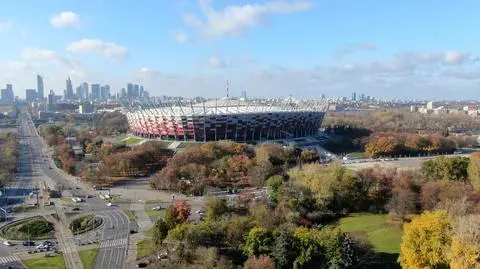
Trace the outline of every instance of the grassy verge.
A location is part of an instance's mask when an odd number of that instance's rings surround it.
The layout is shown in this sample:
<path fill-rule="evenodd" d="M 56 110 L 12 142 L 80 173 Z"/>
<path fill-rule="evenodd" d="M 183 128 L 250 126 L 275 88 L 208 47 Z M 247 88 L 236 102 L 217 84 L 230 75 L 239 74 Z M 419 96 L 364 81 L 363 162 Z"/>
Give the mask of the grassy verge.
<path fill-rule="evenodd" d="M 336 225 L 344 231 L 361 236 L 366 236 L 377 252 L 392 254 L 399 253 L 402 233 L 402 228 L 397 225 L 388 224 L 388 215 L 384 214 L 352 214 L 351 216 L 340 219 Z"/>
<path fill-rule="evenodd" d="M 135 137 L 125 136 L 127 135 L 121 135 L 123 136 L 118 136 L 114 139 L 119 143 L 123 143 L 128 145 L 132 145 L 140 143 L 143 139 Z"/>
<path fill-rule="evenodd" d="M 82 262 L 83 266 L 84 269 L 93 269 L 95 264 L 96 257 L 98 253 L 98 249 L 89 249 L 85 250 L 79 251 L 79 255 Z"/>
<path fill-rule="evenodd" d="M 59 255 L 57 256 L 51 257 L 47 257 L 31 259 L 24 260 L 22 261 L 26 266 L 29 269 L 46 269 L 44 268 L 53 269 L 66 269 L 65 261 L 64 260 L 63 255 Z"/>
<path fill-rule="evenodd" d="M 152 227 L 148 229 L 148 230 L 143 233 L 145 235 L 143 236 L 149 237 L 153 237 L 153 233 L 154 227 L 153 225 Z"/>
<path fill-rule="evenodd" d="M 77 218 L 71 221 L 71 222 L 69 226 L 70 229 L 75 235 L 87 232 L 88 231 L 92 230 L 98 227 L 103 223 L 103 219 L 99 217 L 95 217 L 92 213 L 91 215 L 88 215 Z"/>
<path fill-rule="evenodd" d="M 348 153 L 346 156 L 346 157 L 358 159 L 356 158 L 365 158 L 366 156 L 365 157 L 365 152 L 351 152 L 353 153 Z"/>
<path fill-rule="evenodd" d="M 132 212 L 134 211 L 127 210 L 123 210 L 123 211 L 127 216 L 130 221 L 135 221 L 136 219 L 136 217 L 134 213 Z"/>
<path fill-rule="evenodd" d="M 154 218 L 162 216 L 162 218 L 165 214 L 165 210 L 145 210 L 145 212 L 150 218 Z"/>
<path fill-rule="evenodd" d="M 68 198 L 62 197 L 63 198 L 59 198 L 59 201 L 63 203 L 64 204 L 68 204 L 70 205 L 75 203 L 70 199 L 72 198 Z"/>
<path fill-rule="evenodd" d="M 52 237 L 52 232 L 54 229 L 53 224 L 47 221 L 42 217 L 34 217 L 32 218 L 24 219 L 17 221 L 11 222 L 0 228 L 0 236 L 7 239 L 14 240 L 33 240 L 48 239 Z"/>
<path fill-rule="evenodd" d="M 165 202 L 164 200 L 156 199 L 154 200 L 147 200 L 146 199 L 145 204 L 156 204 L 165 203 Z"/>
<path fill-rule="evenodd" d="M 145 240 L 141 240 L 137 242 L 137 260 L 142 258 L 147 257 L 154 253 L 154 245 L 153 240 L 147 239 Z"/>

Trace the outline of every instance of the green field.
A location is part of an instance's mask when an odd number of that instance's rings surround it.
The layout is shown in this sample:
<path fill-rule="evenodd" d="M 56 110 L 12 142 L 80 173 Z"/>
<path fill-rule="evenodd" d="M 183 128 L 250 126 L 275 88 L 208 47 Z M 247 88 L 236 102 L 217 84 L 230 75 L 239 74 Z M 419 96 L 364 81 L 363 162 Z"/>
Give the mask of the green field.
<path fill-rule="evenodd" d="M 392 254 L 399 253 L 402 233 L 402 228 L 388 223 L 389 218 L 387 214 L 353 214 L 350 216 L 341 219 L 335 224 L 344 231 L 359 235 L 360 236 L 366 236 L 377 252 L 387 253 Z"/>
<path fill-rule="evenodd" d="M 348 153 L 346 156 L 346 157 L 358 159 L 359 158 L 365 158 L 366 156 L 365 157 L 365 152 L 351 152 L 353 153 Z"/>
<path fill-rule="evenodd" d="M 149 237 L 153 237 L 153 233 L 155 225 L 152 226 L 152 227 L 143 233 L 145 235 L 143 236 Z"/>
<path fill-rule="evenodd" d="M 137 242 L 137 260 L 142 258 L 147 257 L 154 253 L 155 250 L 153 240 L 149 239 L 145 239 L 147 240 L 141 240 Z"/>
<path fill-rule="evenodd" d="M 123 211 L 127 216 L 130 221 L 135 221 L 136 219 L 136 217 L 134 213 L 132 212 L 134 211 L 127 210 L 123 210 Z"/>
<path fill-rule="evenodd" d="M 160 216 L 162 216 L 162 218 L 165 214 L 165 210 L 145 210 L 145 213 L 151 218 L 156 218 Z"/>
<path fill-rule="evenodd" d="M 98 253 L 98 249 L 86 249 L 88 250 L 83 250 L 78 252 L 83 265 L 83 268 L 86 269 L 93 269 L 95 264 L 96 257 Z"/>
<path fill-rule="evenodd" d="M 135 137 L 125 136 L 127 135 L 121 135 L 123 136 L 119 136 L 115 137 L 115 140 L 120 143 L 123 143 L 128 145 L 132 145 L 140 143 L 143 139 Z"/>
<path fill-rule="evenodd" d="M 66 267 L 63 255 L 57 255 L 59 256 L 38 258 L 25 260 L 22 261 L 26 266 L 29 269 L 46 269 L 44 268 L 53 269 L 65 269 Z"/>

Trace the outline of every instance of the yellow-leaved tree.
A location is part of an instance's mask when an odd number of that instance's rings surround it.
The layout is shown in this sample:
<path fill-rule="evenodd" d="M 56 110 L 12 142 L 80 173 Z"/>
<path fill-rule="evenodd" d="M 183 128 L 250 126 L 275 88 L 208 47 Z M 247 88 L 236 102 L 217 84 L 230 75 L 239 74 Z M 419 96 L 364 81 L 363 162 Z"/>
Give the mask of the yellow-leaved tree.
<path fill-rule="evenodd" d="M 425 269 L 448 268 L 449 261 L 448 256 L 451 240 L 450 236 L 451 224 L 451 218 L 444 210 L 439 210 L 432 212 L 428 211 L 413 219 L 411 223 L 405 224 L 400 251 L 399 261 L 403 269 Z"/>
<path fill-rule="evenodd" d="M 468 215 L 457 219 L 452 238 L 452 243 L 449 257 L 450 259 L 450 265 L 451 269 L 476 269 L 480 268 L 480 215 Z"/>
<path fill-rule="evenodd" d="M 470 157 L 470 162 L 468 168 L 468 178 L 473 187 L 478 191 L 480 191 L 480 153 L 472 153 Z"/>

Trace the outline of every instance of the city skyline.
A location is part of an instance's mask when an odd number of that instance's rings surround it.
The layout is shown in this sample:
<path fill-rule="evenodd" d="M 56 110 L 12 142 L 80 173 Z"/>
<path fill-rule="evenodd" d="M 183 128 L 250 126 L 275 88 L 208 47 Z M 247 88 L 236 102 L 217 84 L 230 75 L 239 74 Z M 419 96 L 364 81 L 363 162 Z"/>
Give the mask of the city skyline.
<path fill-rule="evenodd" d="M 388 98 L 478 99 L 479 60 L 478 43 L 474 26 L 480 19 L 474 14 L 480 3 L 472 2 L 457 4 L 446 1 L 437 1 L 433 6 L 411 0 L 394 3 L 377 1 L 365 2 L 286 0 L 257 0 L 239 1 L 187 0 L 171 2 L 148 1 L 140 3 L 93 1 L 86 6 L 74 0 L 42 3 L 26 0 L 22 2 L 32 8 L 18 9 L 18 3 L 4 3 L 0 12 L 0 37 L 10 41 L 0 43 L 0 85 L 13 84 L 16 95 L 25 97 L 25 89 L 35 89 L 37 73 L 42 75 L 46 94 L 53 88 L 56 94 L 63 94 L 66 78 L 71 76 L 74 88 L 85 82 L 111 85 L 112 92 L 118 92 L 129 82 L 144 85 L 153 96 L 163 95 L 221 97 L 225 92 L 225 80 L 230 80 L 230 96 L 240 96 L 243 90 L 253 97 L 282 96 L 292 95 L 302 98 L 317 98 L 324 94 L 328 96 L 351 96 L 352 92 Z"/>

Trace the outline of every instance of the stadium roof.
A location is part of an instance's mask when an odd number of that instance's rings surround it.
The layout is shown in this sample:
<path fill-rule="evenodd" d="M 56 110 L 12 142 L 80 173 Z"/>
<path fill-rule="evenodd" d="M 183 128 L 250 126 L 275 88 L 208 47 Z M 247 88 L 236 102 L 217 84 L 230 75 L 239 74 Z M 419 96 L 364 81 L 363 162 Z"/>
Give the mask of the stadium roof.
<path fill-rule="evenodd" d="M 266 101 L 252 101 L 237 99 L 224 99 L 211 100 L 199 103 L 187 102 L 168 102 L 152 99 L 148 102 L 144 102 L 128 108 L 132 113 L 141 111 L 150 114 L 176 116 L 207 115 L 244 114 L 249 113 L 295 112 L 317 112 L 326 111 L 328 105 L 326 101 L 322 100 L 294 100 L 290 99 L 286 100 Z"/>

